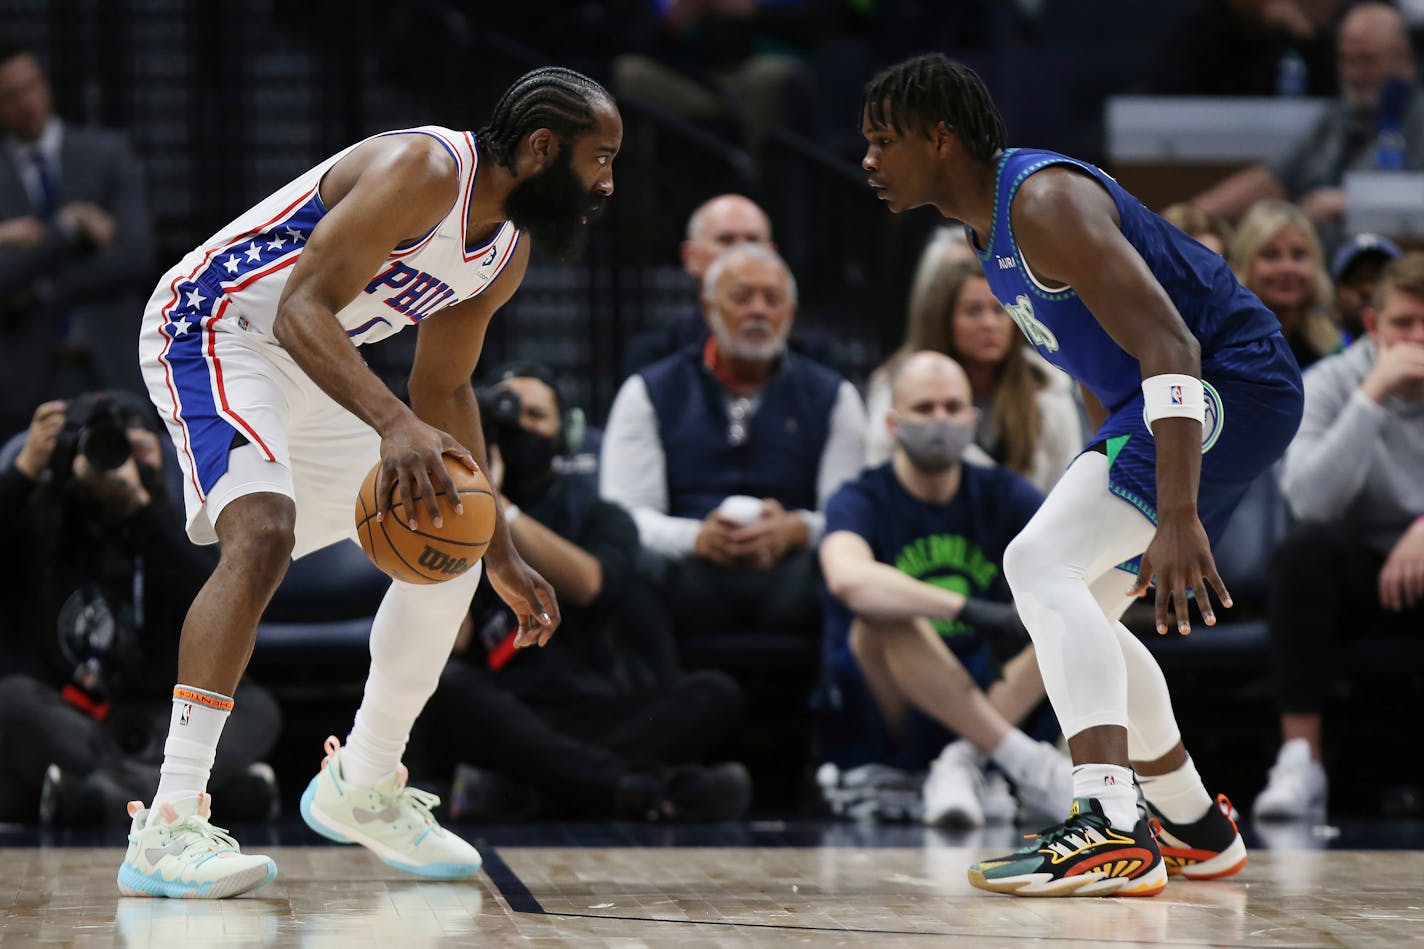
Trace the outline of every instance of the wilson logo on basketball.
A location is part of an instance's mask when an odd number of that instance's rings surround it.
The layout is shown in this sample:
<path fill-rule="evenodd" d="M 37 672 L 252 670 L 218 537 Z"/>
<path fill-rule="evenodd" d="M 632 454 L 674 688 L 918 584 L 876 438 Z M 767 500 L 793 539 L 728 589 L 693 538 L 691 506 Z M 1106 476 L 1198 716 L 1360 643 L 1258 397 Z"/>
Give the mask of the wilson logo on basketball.
<path fill-rule="evenodd" d="M 457 576 L 467 571 L 473 563 L 467 557 L 454 558 L 426 544 L 418 560 L 419 565 L 432 571 L 450 576 Z"/>

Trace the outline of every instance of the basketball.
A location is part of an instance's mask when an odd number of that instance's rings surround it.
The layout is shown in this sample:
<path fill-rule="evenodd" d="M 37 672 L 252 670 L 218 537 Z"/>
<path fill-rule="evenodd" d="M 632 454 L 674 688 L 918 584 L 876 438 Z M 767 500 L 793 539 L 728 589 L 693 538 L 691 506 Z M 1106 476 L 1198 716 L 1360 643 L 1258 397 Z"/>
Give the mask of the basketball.
<path fill-rule="evenodd" d="M 445 465 L 456 486 L 465 513 L 457 515 L 451 502 L 437 486 L 443 527 L 436 528 L 424 503 L 417 499 L 413 506 L 417 524 L 413 531 L 401 513 L 398 494 L 392 495 L 397 510 L 387 509 L 385 518 L 377 519 L 376 487 L 380 466 L 379 462 L 368 472 L 356 500 L 355 519 L 360 544 L 375 565 L 394 579 L 417 584 L 439 583 L 464 574 L 482 558 L 492 537 L 495 521 L 495 500 L 493 490 L 482 471 L 472 472 L 452 456 L 444 456 Z"/>

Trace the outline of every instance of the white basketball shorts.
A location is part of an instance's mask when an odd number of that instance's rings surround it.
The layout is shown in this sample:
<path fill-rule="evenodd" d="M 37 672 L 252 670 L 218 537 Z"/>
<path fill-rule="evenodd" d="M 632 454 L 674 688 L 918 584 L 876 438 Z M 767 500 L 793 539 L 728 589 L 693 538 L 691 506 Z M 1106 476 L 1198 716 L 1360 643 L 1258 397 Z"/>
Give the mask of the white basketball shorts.
<path fill-rule="evenodd" d="M 344 538 L 355 539 L 354 509 L 361 482 L 379 458 L 379 434 L 324 393 L 276 342 L 249 324 L 227 298 L 196 286 L 190 290 L 165 278 L 145 308 L 139 342 L 140 362 L 150 394 L 176 446 L 184 477 L 188 535 L 196 544 L 216 543 L 215 524 L 225 505 L 244 495 L 268 491 L 292 497 L 296 507 L 294 559 Z"/>

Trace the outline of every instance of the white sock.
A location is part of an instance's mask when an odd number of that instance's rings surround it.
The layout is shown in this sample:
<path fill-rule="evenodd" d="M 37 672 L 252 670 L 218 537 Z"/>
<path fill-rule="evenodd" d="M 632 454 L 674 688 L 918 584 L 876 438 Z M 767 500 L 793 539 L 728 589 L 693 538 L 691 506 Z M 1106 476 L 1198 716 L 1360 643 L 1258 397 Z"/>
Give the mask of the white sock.
<path fill-rule="evenodd" d="M 1163 775 L 1139 777 L 1144 796 L 1161 815 L 1174 824 L 1190 824 L 1202 818 L 1213 805 L 1212 798 L 1206 790 L 1192 760 L 1189 756 L 1182 765 L 1173 771 Z"/>
<path fill-rule="evenodd" d="M 1137 802 L 1137 793 L 1131 769 L 1105 764 L 1088 764 L 1073 767 L 1073 798 L 1089 797 L 1098 800 L 1112 826 L 1120 830 L 1131 832 L 1138 821 Z"/>
<path fill-rule="evenodd" d="M 990 758 L 1003 769 L 1012 780 L 1021 783 L 1028 778 L 1040 759 L 1040 753 L 1036 742 L 1018 729 L 1014 728 L 1009 731 L 999 745 L 990 752 Z"/>
<path fill-rule="evenodd" d="M 180 684 L 173 690 L 173 706 L 160 776 L 160 782 L 151 806 L 205 792 L 220 736 L 233 705 L 233 698 L 221 694 Z"/>

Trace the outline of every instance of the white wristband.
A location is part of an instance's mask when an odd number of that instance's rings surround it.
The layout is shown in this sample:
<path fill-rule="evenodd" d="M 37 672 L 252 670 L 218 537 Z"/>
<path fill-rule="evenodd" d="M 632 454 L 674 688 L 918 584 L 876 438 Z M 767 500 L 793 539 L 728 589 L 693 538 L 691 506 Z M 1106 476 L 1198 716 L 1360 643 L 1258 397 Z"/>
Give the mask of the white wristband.
<path fill-rule="evenodd" d="M 1149 429 L 1156 420 L 1170 417 L 1189 418 L 1203 422 L 1205 415 L 1204 386 L 1199 378 L 1184 374 L 1169 373 L 1156 375 L 1143 380 L 1142 385 L 1144 396 L 1144 417 Z"/>
<path fill-rule="evenodd" d="M 520 507 L 511 502 L 505 504 L 503 511 L 505 521 L 507 526 L 513 523 L 521 513 Z"/>

